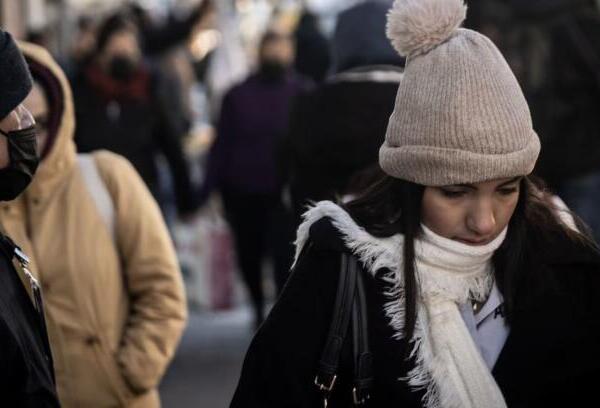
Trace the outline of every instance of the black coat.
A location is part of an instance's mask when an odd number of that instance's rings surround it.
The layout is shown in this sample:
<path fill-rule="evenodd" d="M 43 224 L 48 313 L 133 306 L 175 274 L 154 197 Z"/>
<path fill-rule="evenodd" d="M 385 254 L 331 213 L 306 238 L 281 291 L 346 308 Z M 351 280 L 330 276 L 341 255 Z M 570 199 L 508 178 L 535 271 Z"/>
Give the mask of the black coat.
<path fill-rule="evenodd" d="M 289 175 L 291 190 L 297 215 L 302 214 L 308 201 L 335 200 L 337 195 L 343 195 L 349 192 L 353 180 L 361 172 L 376 164 L 378 159 L 378 151 L 384 140 L 389 118 L 393 110 L 399 82 L 379 82 L 369 79 L 369 74 L 377 67 L 366 67 L 351 73 L 365 76 L 362 80 L 348 80 L 342 78 L 343 73 L 325 83 L 313 91 L 298 97 L 291 115 L 289 137 L 286 149 L 290 164 Z M 382 67 L 388 72 L 392 71 L 391 67 Z"/>
<path fill-rule="evenodd" d="M 11 261 L 13 252 L 11 247 L 4 241 L 4 237 L 0 236 L 0 394 L 0 407 L 48 408 L 60 407 L 56 394 L 51 354 L 44 325 Z"/>
<path fill-rule="evenodd" d="M 596 299 L 600 289 L 600 255 L 593 250 L 583 248 L 562 237 L 545 240 L 545 246 L 535 249 L 537 268 L 525 272 L 510 334 L 492 372 L 509 407 L 569 407 L 596 400 L 596 389 L 600 381 L 600 305 Z M 337 284 L 340 253 L 347 250 L 338 232 L 328 219 L 323 219 L 312 225 L 309 245 L 301 257 L 279 300 L 253 340 L 246 357 L 238 386 L 230 408 L 262 407 L 293 408 L 323 407 L 313 381 L 330 322 Z M 369 273 L 365 282 L 368 305 L 369 333 L 375 374 L 370 407 L 421 407 L 421 393 L 412 391 L 399 379 L 413 366 L 402 359 L 407 344 L 404 340 L 395 340 L 383 308 L 386 299 L 383 293 L 386 286 L 379 273 L 375 279 Z M 329 408 L 352 407 L 351 392 L 352 369 L 349 363 L 352 349 L 346 344 L 338 379 Z M 547 279 L 546 285 L 540 285 L 538 279 Z"/>

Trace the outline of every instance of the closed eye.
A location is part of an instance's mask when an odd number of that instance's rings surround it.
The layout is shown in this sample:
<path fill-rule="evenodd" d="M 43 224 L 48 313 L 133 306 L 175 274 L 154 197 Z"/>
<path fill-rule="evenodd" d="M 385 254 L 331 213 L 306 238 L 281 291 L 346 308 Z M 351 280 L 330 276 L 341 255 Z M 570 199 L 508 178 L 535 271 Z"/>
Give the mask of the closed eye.
<path fill-rule="evenodd" d="M 518 192 L 518 188 L 515 186 L 513 187 L 505 187 L 498 190 L 498 191 L 501 195 L 508 196 L 514 194 Z"/>

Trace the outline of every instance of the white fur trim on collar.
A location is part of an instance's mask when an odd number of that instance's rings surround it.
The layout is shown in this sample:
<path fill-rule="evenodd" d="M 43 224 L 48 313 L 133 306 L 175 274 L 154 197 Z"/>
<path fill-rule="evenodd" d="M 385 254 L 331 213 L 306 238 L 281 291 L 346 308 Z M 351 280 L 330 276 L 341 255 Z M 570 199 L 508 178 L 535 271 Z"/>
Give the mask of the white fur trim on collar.
<path fill-rule="evenodd" d="M 322 201 L 317 203 L 303 215 L 304 221 L 299 227 L 295 244 L 296 246 L 295 265 L 304 245 L 308 239 L 311 226 L 317 221 L 325 217 L 330 218 L 333 224 L 339 231 L 345 244 L 362 262 L 369 270 L 376 271 L 382 268 L 393 268 L 399 260 L 398 252 L 404 239 L 400 234 L 389 238 L 378 238 L 373 236 L 357 224 L 345 210 L 331 201 Z"/>

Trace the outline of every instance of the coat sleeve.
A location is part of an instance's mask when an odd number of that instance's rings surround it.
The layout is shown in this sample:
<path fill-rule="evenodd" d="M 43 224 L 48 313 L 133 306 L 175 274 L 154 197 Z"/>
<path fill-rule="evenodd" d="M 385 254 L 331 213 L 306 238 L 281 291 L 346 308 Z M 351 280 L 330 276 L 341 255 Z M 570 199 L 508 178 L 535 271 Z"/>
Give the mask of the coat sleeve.
<path fill-rule="evenodd" d="M 130 301 L 129 314 L 117 358 L 125 379 L 134 391 L 141 392 L 151 389 L 157 386 L 175 352 L 187 319 L 187 310 L 182 279 L 173 245 L 159 209 L 144 183 L 133 167 L 126 159 L 108 152 L 100 152 L 95 155 L 101 175 L 114 201 L 116 222 L 116 238 L 123 264 L 125 281 Z"/>
<path fill-rule="evenodd" d="M 255 336 L 246 355 L 239 383 L 231 404 L 231 408 L 269 407 L 286 408 L 315 407 L 322 406 L 322 401 L 314 383 L 318 362 L 328 331 L 335 297 L 339 264 L 339 255 L 334 251 L 319 250 L 313 246 L 306 249 L 295 268 L 279 299 L 268 317 Z"/>

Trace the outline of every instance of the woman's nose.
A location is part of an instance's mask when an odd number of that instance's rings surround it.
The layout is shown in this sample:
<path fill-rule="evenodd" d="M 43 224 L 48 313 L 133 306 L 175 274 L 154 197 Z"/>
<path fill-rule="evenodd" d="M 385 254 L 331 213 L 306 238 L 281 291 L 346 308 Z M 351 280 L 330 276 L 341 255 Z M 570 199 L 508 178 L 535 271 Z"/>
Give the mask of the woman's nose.
<path fill-rule="evenodd" d="M 469 230 L 481 236 L 486 236 L 494 232 L 496 225 L 496 221 L 493 206 L 485 200 L 482 201 L 475 204 L 467 216 L 467 226 Z"/>

